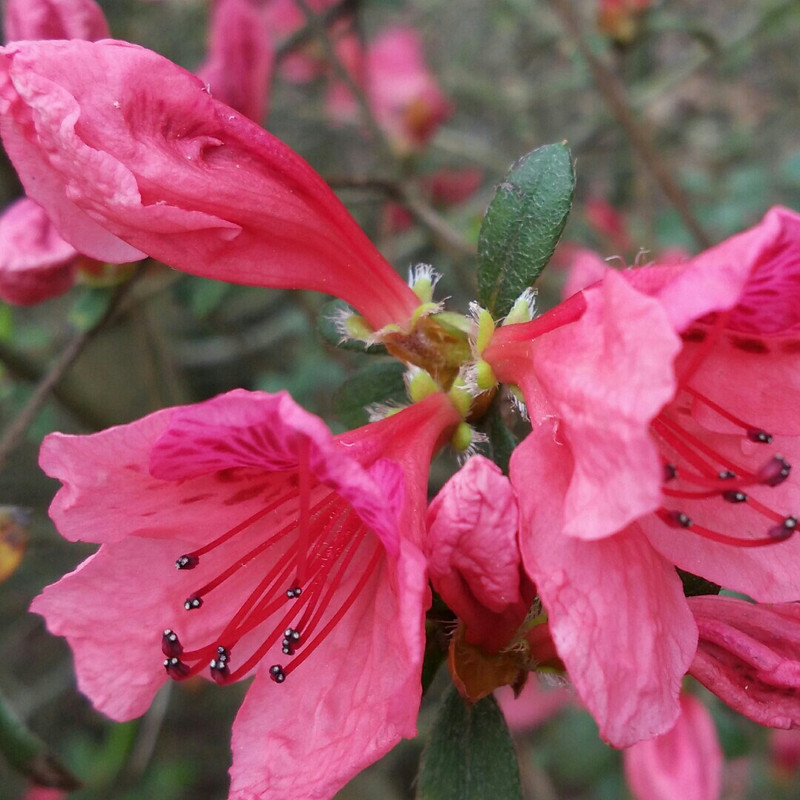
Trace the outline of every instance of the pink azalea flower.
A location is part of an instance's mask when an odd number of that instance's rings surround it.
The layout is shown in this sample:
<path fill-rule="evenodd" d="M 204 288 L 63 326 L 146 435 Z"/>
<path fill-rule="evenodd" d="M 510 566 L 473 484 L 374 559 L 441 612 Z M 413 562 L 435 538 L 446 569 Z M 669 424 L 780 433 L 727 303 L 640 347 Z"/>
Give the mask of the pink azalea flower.
<path fill-rule="evenodd" d="M 680 265 L 605 272 L 604 279 L 533 322 L 500 327 L 483 355 L 499 380 L 517 384 L 525 396 L 534 431 L 514 452 L 510 475 L 520 500 L 521 546 L 524 563 L 546 608 L 555 645 L 583 701 L 599 723 L 603 737 L 618 747 L 668 731 L 677 718 L 680 681 L 693 660 L 698 633 L 674 566 L 765 602 L 786 602 L 800 597 L 800 541 L 792 537 L 800 504 L 800 488 L 790 469 L 798 449 L 800 373 L 796 361 L 800 345 L 800 216 L 784 209 L 773 209 L 760 225 Z"/>
<path fill-rule="evenodd" d="M 709 712 L 700 700 L 690 694 L 682 694 L 681 699 L 681 713 L 673 728 L 660 736 L 636 744 L 624 751 L 624 765 L 627 782 L 637 800 L 717 800 L 721 796 L 722 776 L 724 761 L 713 720 Z"/>
<path fill-rule="evenodd" d="M 318 174 L 301 158 L 267 132 L 209 95 L 202 81 L 154 53 L 124 42 L 24 42 L 0 50 L 0 134 L 30 196 L 47 208 L 62 235 L 81 252 L 116 263 L 139 259 L 144 253 L 190 273 L 243 284 L 322 291 L 340 297 L 360 311 L 373 328 L 409 320 L 420 301 L 380 254 Z"/>
<path fill-rule="evenodd" d="M 274 61 L 272 34 L 268 13 L 269 5 L 258 0 L 217 0 L 213 8 L 210 28 L 207 60 L 197 71 L 198 76 L 207 84 L 213 96 L 259 124 L 263 123 L 269 106 L 269 97 Z"/>
<path fill-rule="evenodd" d="M 42 448 L 41 467 L 65 484 L 51 505 L 51 516 L 65 538 L 100 543 L 99 551 L 33 601 L 32 610 L 44 616 L 51 632 L 67 637 L 74 653 L 79 686 L 102 712 L 121 721 L 142 714 L 165 679 L 203 674 L 220 683 L 256 676 L 234 724 L 231 800 L 332 796 L 349 778 L 391 748 L 402 736 L 414 736 L 424 639 L 424 612 L 429 600 L 421 542 L 429 462 L 444 433 L 460 419 L 447 397 L 437 393 L 380 422 L 334 438 L 321 420 L 300 409 L 288 395 L 235 391 L 203 403 L 159 411 L 133 423 L 88 436 L 49 435 Z"/>
<path fill-rule="evenodd" d="M 95 0 L 6 0 L 4 16 L 4 28 L 7 41 L 46 39 L 84 39 L 93 41 L 110 37 L 109 28 L 103 12 Z"/>
<path fill-rule="evenodd" d="M 427 144 L 443 121 L 450 116 L 451 108 L 426 64 L 419 35 L 415 29 L 408 27 L 393 27 L 382 32 L 368 47 L 365 69 L 367 95 L 376 120 L 399 151 L 404 152 L 419 150 Z"/>
<path fill-rule="evenodd" d="M 800 728 L 800 700 L 797 695 L 800 684 L 800 603 L 755 604 L 728 597 L 712 596 L 696 596 L 688 599 L 699 629 L 699 646 L 690 670 L 693 676 L 738 712 L 763 725 L 778 728 Z"/>
<path fill-rule="evenodd" d="M 0 299 L 13 304 L 26 305 L 38 303 L 64 293 L 72 287 L 80 254 L 58 234 L 44 209 L 32 200 L 21 198 L 6 209 L 0 216 Z"/>
<path fill-rule="evenodd" d="M 398 26 L 385 30 L 368 45 L 366 55 L 362 53 L 360 44 L 354 36 L 341 38 L 337 44 L 337 55 L 356 83 L 363 86 L 366 99 L 376 122 L 383 130 L 395 149 L 402 154 L 420 150 L 427 144 L 441 124 L 450 116 L 451 108 L 425 61 L 420 36 L 414 28 Z M 329 91 L 327 106 L 333 117 L 340 121 L 358 119 L 358 106 L 348 87 L 338 81 L 334 81 Z"/>

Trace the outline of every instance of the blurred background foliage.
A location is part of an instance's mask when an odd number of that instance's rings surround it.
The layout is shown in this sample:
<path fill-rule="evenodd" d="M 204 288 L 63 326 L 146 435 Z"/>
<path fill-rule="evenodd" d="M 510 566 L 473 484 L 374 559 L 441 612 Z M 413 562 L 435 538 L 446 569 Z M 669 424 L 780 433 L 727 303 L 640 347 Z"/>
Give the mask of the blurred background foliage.
<path fill-rule="evenodd" d="M 367 358 L 322 343 L 315 327 L 326 298 L 308 294 L 241 288 L 190 277 L 147 263 L 108 324 L 87 345 L 36 416 L 0 472 L 0 504 L 29 509 L 29 544 L 19 567 L 17 524 L 0 525 L 0 560 L 10 574 L 0 586 L 0 687 L 14 709 L 83 783 L 74 800 L 220 800 L 226 796 L 230 725 L 242 694 L 241 686 L 220 688 L 198 680 L 168 687 L 143 719 L 116 726 L 97 714 L 76 690 L 68 649 L 26 610 L 32 597 L 83 559 L 92 549 L 60 540 L 45 512 L 56 487 L 36 467 L 38 444 L 49 430 L 86 432 L 131 420 L 166 405 L 193 402 L 236 387 L 290 391 L 299 402 L 341 429 L 359 417 L 338 388 Z M 402 273 L 418 262 L 432 263 L 444 275 L 438 292 L 458 311 L 475 295 L 474 252 L 480 220 L 493 188 L 518 156 L 544 143 L 567 140 L 575 158 L 578 181 L 575 205 L 562 244 L 538 289 L 542 308 L 557 302 L 570 244 L 579 243 L 632 264 L 675 247 L 697 252 L 699 244 L 626 133 L 559 13 L 546 0 L 359 0 L 352 2 L 359 30 L 367 39 L 393 23 L 412 24 L 422 35 L 426 57 L 454 111 L 424 150 L 404 159 L 389 156 L 366 128 L 332 124 L 325 110 L 323 80 L 297 85 L 276 75 L 267 127 L 310 161 L 332 184 L 381 250 Z M 625 32 L 599 24 L 596 0 L 569 0 L 589 49 L 618 81 L 640 129 L 654 144 L 661 166 L 686 193 L 695 222 L 713 242 L 754 223 L 774 203 L 800 208 L 800 80 L 797 69 L 800 5 L 793 0 L 660 0 Z M 79 286 L 63 297 L 27 309 L 0 304 L 0 429 L 7 431 L 76 331 L 87 329 L 108 304 L 108 290 Z M 518 738 L 525 788 L 529 798 L 625 798 L 620 754 L 602 745 L 588 714 L 569 706 Z M 800 744 L 776 738 L 711 701 L 728 761 L 725 798 L 798 797 Z M 192 70 L 203 60 L 209 7 L 206 0 L 100 0 L 116 37 L 144 44 Z M 401 746 L 340 793 L 342 798 L 410 798 L 421 740 Z M 417 182 L 440 168 L 474 168 L 482 175 L 478 191 L 455 207 L 441 210 L 416 193 Z M 413 224 L 398 233 L 387 222 L 387 200 L 411 199 Z M 23 798 L 28 788 L 24 779 L 0 762 L 0 798 Z M 591 212 L 601 201 L 610 204 L 628 236 L 615 238 Z M 0 162 L 0 206 L 17 197 L 21 187 L 4 157 Z M 450 469 L 446 459 L 435 467 L 434 484 Z M 430 723 L 429 699 L 420 718 L 422 732 Z"/>

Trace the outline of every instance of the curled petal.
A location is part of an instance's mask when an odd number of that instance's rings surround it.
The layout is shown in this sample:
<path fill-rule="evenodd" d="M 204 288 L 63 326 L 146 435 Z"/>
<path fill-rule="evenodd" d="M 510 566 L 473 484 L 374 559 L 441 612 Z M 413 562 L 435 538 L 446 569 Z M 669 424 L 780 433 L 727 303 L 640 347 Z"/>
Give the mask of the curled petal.
<path fill-rule="evenodd" d="M 800 604 L 754 604 L 728 597 L 702 596 L 688 599 L 697 622 L 700 638 L 697 653 L 691 666 L 690 673 L 734 709 L 761 724 L 778 728 L 800 727 L 800 610 Z"/>
<path fill-rule="evenodd" d="M 124 42 L 26 42 L 4 48 L 0 56 L 0 134 L 29 194 L 48 210 L 62 234 L 82 253 L 113 262 L 135 260 L 145 253 L 192 274 L 249 285 L 310 289 L 336 295 L 356 307 L 374 328 L 407 321 L 420 303 L 412 291 L 381 256 L 319 175 L 303 160 L 266 131 L 210 96 L 201 80 L 154 53 Z"/>
<path fill-rule="evenodd" d="M 524 618 L 527 608 L 522 596 L 520 582 L 521 558 L 517 541 L 517 511 L 516 500 L 508 480 L 495 465 L 481 456 L 474 456 L 446 484 L 430 505 L 428 515 L 428 532 L 426 546 L 431 581 L 446 603 L 466 625 L 468 643 L 481 645 L 490 650 L 498 650 L 505 645 Z"/>

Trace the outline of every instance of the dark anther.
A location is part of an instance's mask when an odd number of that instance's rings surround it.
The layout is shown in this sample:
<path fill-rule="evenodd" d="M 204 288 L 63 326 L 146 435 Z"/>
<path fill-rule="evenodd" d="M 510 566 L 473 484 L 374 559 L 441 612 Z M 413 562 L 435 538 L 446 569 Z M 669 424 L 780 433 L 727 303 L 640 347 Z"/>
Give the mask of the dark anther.
<path fill-rule="evenodd" d="M 287 590 L 286 595 L 288 599 L 294 599 L 300 597 L 302 593 L 301 587 L 294 587 Z"/>
<path fill-rule="evenodd" d="M 161 647 L 165 656 L 174 657 L 181 655 L 183 649 L 178 637 L 170 628 L 163 631 Z"/>
<path fill-rule="evenodd" d="M 773 439 L 772 435 L 760 429 L 752 429 L 747 431 L 747 438 L 751 441 L 757 443 L 770 444 Z"/>
<path fill-rule="evenodd" d="M 192 554 L 186 554 L 179 557 L 175 562 L 176 568 L 180 570 L 189 569 L 193 569 L 199 564 L 199 557 Z"/>
<path fill-rule="evenodd" d="M 222 660 L 218 659 L 211 660 L 210 665 L 210 673 L 213 680 L 218 684 L 225 683 L 231 673 L 227 664 L 227 660 Z"/>
<path fill-rule="evenodd" d="M 176 657 L 171 657 L 166 659 L 165 659 L 163 663 L 167 673 L 170 677 L 176 680 L 180 680 L 188 676 L 190 669 L 186 664 Z"/>
<path fill-rule="evenodd" d="M 226 664 L 230 659 L 230 651 L 223 646 L 217 646 L 217 658 L 214 660 L 220 664 Z"/>
<path fill-rule="evenodd" d="M 674 527 L 690 528 L 692 524 L 692 520 L 686 513 L 678 511 L 671 511 L 666 513 L 665 521 Z"/>
<path fill-rule="evenodd" d="M 723 499 L 731 503 L 739 503 L 746 502 L 748 498 L 747 494 L 741 491 L 737 490 L 730 490 L 722 492 Z"/>
<path fill-rule="evenodd" d="M 719 480 L 731 480 L 736 478 L 736 474 L 730 470 L 724 470 L 719 472 L 717 476 Z"/>
<path fill-rule="evenodd" d="M 757 474 L 759 481 L 763 484 L 770 486 L 777 486 L 787 479 L 791 471 L 791 465 L 782 455 L 776 455 L 760 468 Z"/>
<path fill-rule="evenodd" d="M 292 628 L 287 628 L 284 633 L 284 638 L 282 642 L 282 650 L 285 655 L 293 655 L 295 652 L 295 647 L 299 642 L 301 637 L 300 632 Z"/>
<path fill-rule="evenodd" d="M 270 676 L 273 681 L 277 683 L 281 683 L 284 682 L 286 677 L 284 672 L 280 665 L 272 665 L 269 670 Z"/>
<path fill-rule="evenodd" d="M 770 528 L 768 534 L 771 538 L 777 541 L 782 541 L 789 538 L 796 530 L 798 523 L 797 517 L 793 516 L 788 516 L 783 521 L 783 522 Z"/>
<path fill-rule="evenodd" d="M 203 601 L 200 597 L 192 596 L 185 601 L 184 607 L 187 611 L 196 609 L 202 607 Z"/>
<path fill-rule="evenodd" d="M 669 482 L 673 480 L 677 477 L 677 468 L 674 464 L 668 463 L 663 465 L 663 482 Z"/>

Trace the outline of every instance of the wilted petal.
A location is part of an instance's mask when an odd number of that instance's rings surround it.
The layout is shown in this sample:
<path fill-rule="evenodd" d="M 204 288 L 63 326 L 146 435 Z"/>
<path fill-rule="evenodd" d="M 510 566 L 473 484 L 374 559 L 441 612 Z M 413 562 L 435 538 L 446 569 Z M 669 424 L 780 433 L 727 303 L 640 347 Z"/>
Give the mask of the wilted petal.
<path fill-rule="evenodd" d="M 528 611 L 521 592 L 521 558 L 517 541 L 518 516 L 515 496 L 507 479 L 495 465 L 482 456 L 474 456 L 445 485 L 429 506 L 426 549 L 431 580 L 435 589 L 466 626 L 466 638 L 469 643 L 481 645 L 488 650 L 498 650 L 507 644 Z"/>

